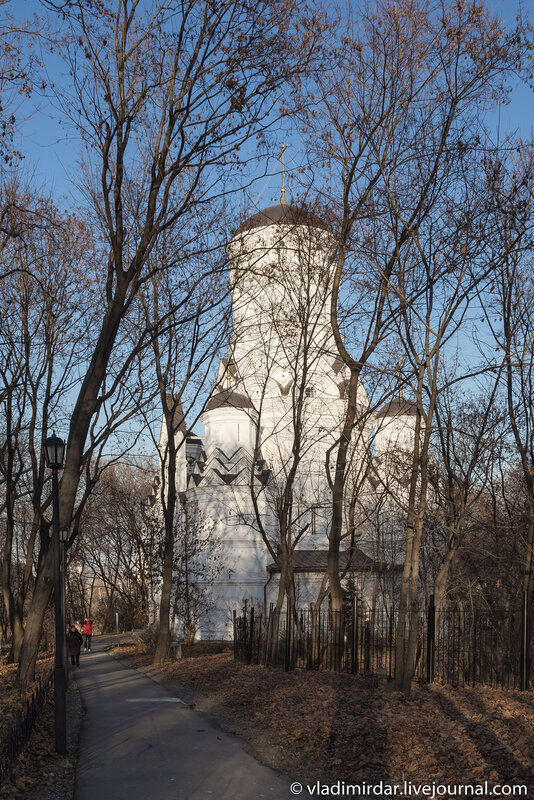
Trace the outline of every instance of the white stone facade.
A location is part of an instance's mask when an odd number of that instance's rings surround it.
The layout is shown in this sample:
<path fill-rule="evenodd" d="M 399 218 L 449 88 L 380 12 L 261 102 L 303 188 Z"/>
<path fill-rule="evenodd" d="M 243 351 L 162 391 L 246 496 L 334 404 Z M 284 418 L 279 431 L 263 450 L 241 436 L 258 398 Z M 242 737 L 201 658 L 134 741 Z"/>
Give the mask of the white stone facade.
<path fill-rule="evenodd" d="M 220 574 L 206 581 L 206 591 L 212 599 L 212 608 L 202 621 L 199 632 L 201 638 L 223 639 L 231 636 L 232 611 L 241 609 L 245 600 L 262 606 L 276 598 L 278 577 L 266 568 L 274 562 L 264 539 L 265 535 L 275 551 L 279 533 L 275 509 L 298 447 L 299 458 L 293 494 L 294 527 L 300 537 L 297 548 L 305 565 L 307 552 L 326 550 L 331 501 L 325 466 L 327 452 L 336 441 L 344 414 L 346 373 L 338 354 L 330 325 L 331 277 L 335 239 L 327 225 L 315 215 L 282 203 L 245 220 L 230 243 L 233 319 L 233 334 L 227 358 L 220 365 L 218 376 L 201 416 L 205 434 L 201 448 L 197 439 L 190 448 L 187 469 L 187 497 L 213 522 L 212 535 L 219 549 Z M 413 408 L 407 403 L 392 403 L 374 419 L 367 418 L 352 459 L 358 461 L 358 447 L 366 449 L 373 434 L 377 468 L 386 461 L 392 449 L 409 450 L 413 433 Z M 296 573 L 297 602 L 307 604 L 315 600 L 322 575 L 303 569 Z M 362 553 L 359 584 L 363 593 L 372 593 L 374 580 L 369 558 Z M 357 396 L 361 412 L 368 411 L 368 398 L 362 385 Z"/>

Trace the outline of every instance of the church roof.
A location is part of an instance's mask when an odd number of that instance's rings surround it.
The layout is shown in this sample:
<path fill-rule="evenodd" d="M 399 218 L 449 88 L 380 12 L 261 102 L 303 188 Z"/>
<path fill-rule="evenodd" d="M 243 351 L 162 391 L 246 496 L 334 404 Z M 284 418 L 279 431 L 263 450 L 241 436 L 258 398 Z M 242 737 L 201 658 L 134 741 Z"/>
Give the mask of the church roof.
<path fill-rule="evenodd" d="M 172 414 L 172 427 L 175 432 L 179 431 L 185 434 L 186 430 L 185 420 L 181 400 L 179 395 L 174 395 L 168 392 L 165 397 L 167 408 Z"/>
<path fill-rule="evenodd" d="M 388 417 L 411 416 L 415 416 L 417 413 L 417 406 L 414 402 L 406 400 L 402 398 L 391 401 L 375 412 L 375 417 L 379 418 Z"/>
<path fill-rule="evenodd" d="M 236 231 L 236 235 L 253 229 L 259 227 L 281 224 L 294 225 L 308 225 L 329 231 L 331 231 L 331 226 L 324 220 L 311 211 L 301 207 L 285 203 L 279 203 L 257 212 L 243 221 Z"/>
<path fill-rule="evenodd" d="M 325 572 L 327 568 L 328 558 L 328 550 L 304 550 L 298 549 L 293 552 L 292 564 L 294 572 Z M 355 548 L 352 552 L 352 556 L 349 569 L 350 572 L 361 571 L 374 571 L 378 568 L 375 561 L 364 553 L 361 549 Z M 347 567 L 349 559 L 351 554 L 349 550 L 340 551 L 340 571 L 344 571 Z M 275 563 L 271 563 L 266 568 L 268 572 L 279 572 L 279 568 Z"/>
<path fill-rule="evenodd" d="M 246 396 L 231 389 L 228 389 L 217 393 L 210 396 L 204 410 L 207 411 L 226 406 L 245 409 L 254 407 L 251 400 Z"/>

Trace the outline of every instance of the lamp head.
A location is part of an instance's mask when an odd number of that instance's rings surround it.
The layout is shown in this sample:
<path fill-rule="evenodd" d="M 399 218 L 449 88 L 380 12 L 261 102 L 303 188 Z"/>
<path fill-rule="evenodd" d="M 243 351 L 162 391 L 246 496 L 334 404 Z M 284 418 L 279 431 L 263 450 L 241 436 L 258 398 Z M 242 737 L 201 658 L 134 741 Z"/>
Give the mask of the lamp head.
<path fill-rule="evenodd" d="M 65 450 L 65 444 L 63 440 L 56 436 L 55 432 L 45 440 L 45 455 L 46 465 L 51 469 L 60 469 L 63 467 L 63 463 Z"/>

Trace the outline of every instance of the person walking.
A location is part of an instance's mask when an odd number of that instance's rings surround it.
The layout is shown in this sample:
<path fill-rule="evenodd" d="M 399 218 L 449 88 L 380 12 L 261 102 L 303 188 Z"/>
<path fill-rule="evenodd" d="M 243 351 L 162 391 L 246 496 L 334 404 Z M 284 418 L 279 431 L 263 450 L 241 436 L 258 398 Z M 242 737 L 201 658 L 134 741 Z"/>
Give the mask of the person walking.
<path fill-rule="evenodd" d="M 83 625 L 82 630 L 84 642 L 84 650 L 89 651 L 91 650 L 92 624 L 92 622 L 90 619 L 86 618 Z"/>
<path fill-rule="evenodd" d="M 80 651 L 83 639 L 82 636 L 74 624 L 71 624 L 66 636 L 67 642 L 67 650 L 71 660 L 71 665 L 75 666 L 79 666 Z"/>

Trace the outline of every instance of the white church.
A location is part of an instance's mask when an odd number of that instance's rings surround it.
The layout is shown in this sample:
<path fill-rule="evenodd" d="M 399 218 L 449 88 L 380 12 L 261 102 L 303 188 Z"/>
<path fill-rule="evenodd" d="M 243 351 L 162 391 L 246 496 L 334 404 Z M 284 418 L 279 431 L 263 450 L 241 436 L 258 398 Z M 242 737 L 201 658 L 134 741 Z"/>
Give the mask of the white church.
<path fill-rule="evenodd" d="M 331 282 L 336 239 L 329 225 L 313 213 L 285 202 L 283 193 L 281 202 L 244 219 L 229 243 L 233 322 L 233 335 L 200 419 L 204 427 L 204 438 L 188 435 L 186 448 L 181 447 L 179 484 L 186 490 L 187 503 L 210 521 L 211 536 L 218 550 L 218 572 L 205 581 L 210 607 L 197 632 L 201 639 L 227 639 L 232 637 L 232 612 L 241 610 L 245 601 L 266 609 L 277 597 L 280 572 L 275 561 L 280 547 L 280 510 L 286 508 L 286 536 L 291 542 L 297 606 L 315 602 L 325 572 L 331 501 L 327 472 L 327 454 L 332 465 L 344 412 L 347 374 L 339 357 L 330 324 Z M 372 464 L 359 495 L 377 496 L 385 487 L 391 454 L 410 451 L 415 419 L 413 405 L 399 397 L 371 415 L 366 390 L 360 385 L 357 399 L 363 424 L 358 431 L 351 456 L 354 481 L 372 449 Z M 344 546 L 343 567 L 363 598 L 371 602 L 382 569 L 398 570 L 399 554 L 386 556 L 367 532 Z"/>

